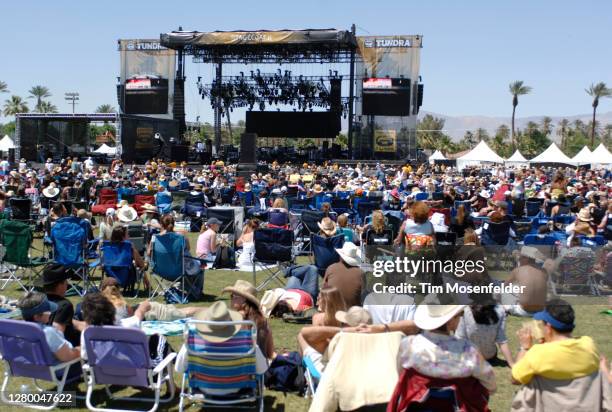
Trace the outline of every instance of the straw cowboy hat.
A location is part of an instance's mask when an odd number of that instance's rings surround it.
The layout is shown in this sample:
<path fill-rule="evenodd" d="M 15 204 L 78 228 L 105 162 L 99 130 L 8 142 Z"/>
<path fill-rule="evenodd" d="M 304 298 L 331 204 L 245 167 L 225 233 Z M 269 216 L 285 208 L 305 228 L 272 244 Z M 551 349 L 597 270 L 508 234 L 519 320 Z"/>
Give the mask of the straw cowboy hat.
<path fill-rule="evenodd" d="M 336 320 L 351 327 L 355 327 L 364 324 L 372 324 L 372 318 L 370 314 L 367 310 L 362 307 L 358 306 L 352 306 L 346 311 L 337 311 L 335 315 Z"/>
<path fill-rule="evenodd" d="M 534 260 L 542 262 L 546 260 L 546 258 L 536 247 L 530 246 L 523 246 L 520 250 L 520 255 Z"/>
<path fill-rule="evenodd" d="M 414 320 L 416 325 L 419 329 L 426 330 L 434 330 L 444 325 L 454 317 L 463 311 L 466 305 L 448 305 L 426 304 L 420 304 L 415 311 Z"/>
<path fill-rule="evenodd" d="M 320 230 L 324 233 L 329 236 L 332 236 L 336 234 L 336 226 L 335 222 L 328 217 L 326 217 L 321 220 L 321 222 L 317 222 L 317 224 Z"/>
<path fill-rule="evenodd" d="M 216 322 L 238 322 L 243 320 L 242 314 L 229 309 L 224 301 L 218 301 L 206 309 L 197 312 L 192 318 L 197 321 Z M 241 324 L 227 325 L 196 323 L 195 326 L 204 339 L 210 342 L 223 342 L 228 340 L 239 332 L 241 328 Z"/>
<path fill-rule="evenodd" d="M 319 193 L 323 192 L 323 190 L 320 184 L 315 184 L 313 188 L 313 192 L 315 193 Z"/>
<path fill-rule="evenodd" d="M 253 303 L 258 307 L 260 307 L 260 303 L 256 296 L 257 296 L 257 290 L 250 282 L 243 280 L 238 279 L 233 286 L 229 286 L 223 289 L 221 293 L 233 293 L 243 297 L 247 300 Z"/>
<path fill-rule="evenodd" d="M 158 213 L 156 212 L 158 211 L 157 207 L 152 205 L 148 203 L 146 203 L 140 207 L 140 208 L 146 212 Z"/>
<path fill-rule="evenodd" d="M 49 198 L 53 198 L 57 196 L 60 192 L 59 188 L 57 188 L 55 183 L 51 182 L 48 187 L 44 188 L 42 192 L 45 197 Z"/>
<path fill-rule="evenodd" d="M 350 266 L 359 266 L 362 262 L 361 250 L 354 243 L 350 242 L 345 242 L 342 248 L 335 250 L 343 261 Z"/>
<path fill-rule="evenodd" d="M 266 318 L 269 318 L 272 312 L 277 305 L 281 298 L 286 291 L 282 288 L 276 288 L 271 290 L 267 290 L 264 294 L 261 300 L 261 305 L 260 307 L 263 314 Z"/>
<path fill-rule="evenodd" d="M 593 220 L 591 216 L 591 214 L 588 208 L 582 208 L 579 212 L 577 216 L 577 220 L 585 222 L 590 222 Z"/>
<path fill-rule="evenodd" d="M 116 213 L 117 217 L 121 222 L 128 223 L 133 221 L 137 219 L 138 217 L 137 211 L 132 207 L 127 205 L 126 205 L 119 208 Z"/>

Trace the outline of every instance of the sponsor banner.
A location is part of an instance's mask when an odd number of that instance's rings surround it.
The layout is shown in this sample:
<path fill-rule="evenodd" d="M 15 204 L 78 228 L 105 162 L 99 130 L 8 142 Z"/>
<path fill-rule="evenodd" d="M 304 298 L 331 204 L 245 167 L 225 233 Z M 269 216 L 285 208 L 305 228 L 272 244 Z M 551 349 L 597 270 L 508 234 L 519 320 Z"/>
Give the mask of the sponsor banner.
<path fill-rule="evenodd" d="M 394 130 L 374 130 L 374 151 L 378 152 L 382 152 L 395 153 L 397 150 L 397 132 Z"/>

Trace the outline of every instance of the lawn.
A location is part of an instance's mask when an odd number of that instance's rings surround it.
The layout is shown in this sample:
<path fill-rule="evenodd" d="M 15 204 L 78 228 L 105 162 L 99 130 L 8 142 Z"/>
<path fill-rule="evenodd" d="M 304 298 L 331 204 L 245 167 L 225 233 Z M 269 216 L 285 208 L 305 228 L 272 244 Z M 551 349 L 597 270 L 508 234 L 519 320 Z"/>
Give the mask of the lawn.
<path fill-rule="evenodd" d="M 612 358 L 612 344 L 609 338 L 612 325 L 612 317 L 600 314 L 605 307 L 605 301 L 601 300 L 599 305 L 581 303 L 574 306 L 577 315 L 575 335 L 588 335 L 594 338 L 601 352 L 607 356 Z M 208 306 L 216 300 L 226 300 L 229 296 L 220 294 L 223 287 L 233 284 L 238 279 L 244 279 L 252 281 L 252 273 L 223 270 L 212 270 L 205 273 L 205 301 L 189 305 Z M 515 388 L 510 382 L 510 369 L 501 367 L 495 367 L 498 389 L 491 397 L 490 405 L 493 411 L 505 411 L 509 410 Z M 265 411 L 282 411 L 293 412 L 306 411 L 309 405 L 308 401 L 295 395 L 266 390 L 265 397 Z M 285 350 L 297 350 L 296 337 L 301 325 L 289 324 L 273 318 L 271 324 L 276 348 L 279 353 Z M 507 333 L 514 353 L 518 345 L 516 334 L 523 320 L 513 317 L 509 317 L 507 325 Z M 138 409 L 148 409 L 148 405 L 131 402 L 123 405 L 116 401 L 106 403 L 103 407 Z M 2 293 L 16 299 L 20 293 L 10 284 Z M 171 337 L 169 341 L 177 352 L 181 345 L 181 337 Z M 159 410 L 178 410 L 178 399 L 168 407 L 161 406 Z M 128 396 L 137 391 L 130 389 L 126 389 L 119 392 L 119 396 Z M 97 400 L 102 403 L 104 399 L 104 391 L 97 391 Z M 18 391 L 22 381 L 18 382 L 7 390 Z M 78 401 L 77 407 L 86 410 L 84 401 Z M 195 234 L 190 234 L 192 248 L 195 247 Z M 10 408 L 3 405 L 1 410 L 11 410 L 20 408 Z M 180 378 L 176 374 L 176 381 L 180 386 Z M 85 384 L 80 384 L 80 390 L 85 390 Z M 71 298 L 76 302 L 77 298 Z"/>

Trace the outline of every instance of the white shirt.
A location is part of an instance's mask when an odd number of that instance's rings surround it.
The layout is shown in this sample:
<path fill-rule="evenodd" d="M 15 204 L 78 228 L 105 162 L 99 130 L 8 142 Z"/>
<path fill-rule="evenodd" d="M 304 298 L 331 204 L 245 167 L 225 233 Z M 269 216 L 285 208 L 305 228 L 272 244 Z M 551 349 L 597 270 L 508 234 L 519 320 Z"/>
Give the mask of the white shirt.
<path fill-rule="evenodd" d="M 411 296 L 395 294 L 387 294 L 369 293 L 364 300 L 363 308 L 367 310 L 371 315 L 373 324 L 387 324 L 400 321 L 409 320 L 413 320 L 416 307 L 414 304 L 414 300 Z"/>

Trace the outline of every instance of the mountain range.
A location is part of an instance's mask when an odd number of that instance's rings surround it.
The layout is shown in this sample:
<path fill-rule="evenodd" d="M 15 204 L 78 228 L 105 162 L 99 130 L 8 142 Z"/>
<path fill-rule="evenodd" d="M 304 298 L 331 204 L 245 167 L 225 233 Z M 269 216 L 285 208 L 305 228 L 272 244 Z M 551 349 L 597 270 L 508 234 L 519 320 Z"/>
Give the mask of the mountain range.
<path fill-rule="evenodd" d="M 418 116 L 419 120 L 428 114 L 445 120 L 444 132 L 454 140 L 460 140 L 468 130 L 473 132 L 480 128 L 485 129 L 490 135 L 494 135 L 495 131 L 500 125 L 504 124 L 510 127 L 511 123 L 511 117 L 498 117 L 474 115 L 454 116 L 449 116 L 442 114 L 433 112 L 421 111 Z M 560 140 L 556 133 L 556 127 L 560 120 L 564 118 L 570 121 L 571 125 L 577 118 L 586 124 L 592 120 L 592 114 L 580 114 L 582 115 L 564 116 L 548 116 L 552 119 L 553 129 L 551 136 L 553 140 Z M 516 117 L 514 126 L 518 129 L 524 129 L 528 122 L 532 121 L 539 124 L 545 116 L 532 116 L 528 117 Z M 612 124 L 612 111 L 608 112 L 597 113 L 597 122 L 601 125 Z"/>

